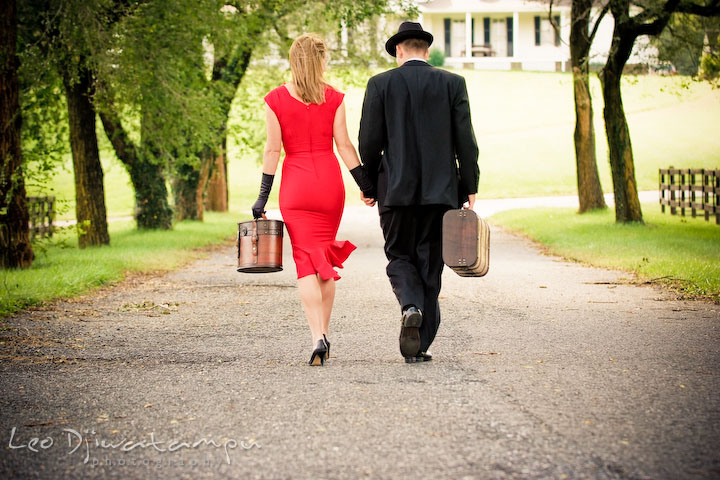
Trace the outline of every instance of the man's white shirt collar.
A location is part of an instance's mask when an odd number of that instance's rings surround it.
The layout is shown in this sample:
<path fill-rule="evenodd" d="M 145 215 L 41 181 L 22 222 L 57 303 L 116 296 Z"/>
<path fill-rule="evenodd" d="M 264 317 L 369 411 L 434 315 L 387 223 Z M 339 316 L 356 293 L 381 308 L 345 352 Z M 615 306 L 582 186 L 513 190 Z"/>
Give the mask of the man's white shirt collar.
<path fill-rule="evenodd" d="M 415 61 L 420 61 L 425 63 L 429 63 L 427 61 L 421 58 L 411 58 L 407 60 L 406 61 L 406 62 Z"/>

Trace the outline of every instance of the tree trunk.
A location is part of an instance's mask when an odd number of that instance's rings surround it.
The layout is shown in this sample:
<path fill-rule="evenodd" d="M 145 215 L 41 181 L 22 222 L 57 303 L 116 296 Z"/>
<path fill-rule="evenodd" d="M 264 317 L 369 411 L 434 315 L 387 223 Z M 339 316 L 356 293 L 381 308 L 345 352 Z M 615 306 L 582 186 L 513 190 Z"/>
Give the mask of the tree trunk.
<path fill-rule="evenodd" d="M 174 208 L 176 221 L 188 220 L 202 220 L 204 215 L 202 196 L 202 188 L 200 185 L 200 171 L 192 166 L 185 164 L 178 167 L 178 176 L 172 182 L 175 203 Z"/>
<path fill-rule="evenodd" d="M 22 156 L 20 130 L 21 124 L 18 75 L 19 61 L 16 53 L 17 35 L 17 8 L 15 0 L 0 1 L 0 268 L 25 268 L 31 266 L 34 256 L 29 237 L 29 219 L 22 168 Z"/>
<path fill-rule="evenodd" d="M 227 125 L 233 99 L 248 67 L 252 54 L 252 49 L 245 46 L 239 46 L 232 54 L 222 55 L 215 60 L 213 65 L 212 82 L 215 87 L 223 96 L 224 121 L 219 134 L 222 139 L 217 154 L 213 154 L 208 171 L 212 176 L 207 185 L 207 194 L 205 198 L 205 204 L 208 210 L 219 211 L 228 211 L 229 200 L 227 170 Z M 289 50 L 291 41 L 285 31 L 277 31 L 280 38 L 286 40 L 286 46 Z"/>
<path fill-rule="evenodd" d="M 229 200 L 227 174 L 227 159 L 226 155 L 227 135 L 225 134 L 221 145 L 212 162 L 212 172 L 209 180 L 205 202 L 205 210 L 223 212 L 228 211 Z"/>
<path fill-rule="evenodd" d="M 592 0 L 573 0 L 571 13 L 572 21 L 570 37 L 570 49 L 573 74 L 573 81 L 576 122 L 574 137 L 579 205 L 579 213 L 583 213 L 591 210 L 607 208 L 604 198 L 597 167 L 592 101 L 589 86 L 589 52 L 592 41 L 589 35 L 589 22 L 592 5 Z"/>
<path fill-rule="evenodd" d="M 168 203 L 168 193 L 162 165 L 148 161 L 136 161 L 129 168 L 130 177 L 135 191 L 135 216 L 138 229 L 163 229 L 168 230 L 172 229 L 172 210 Z"/>
<path fill-rule="evenodd" d="M 202 221 L 204 217 L 204 195 L 207 188 L 210 171 L 213 162 L 215 158 L 210 152 L 205 152 L 200 155 L 200 165 L 197 166 L 185 164 L 178 167 L 178 176 L 173 182 L 173 190 L 175 202 L 175 219 L 179 221 L 186 220 L 197 220 Z"/>
<path fill-rule="evenodd" d="M 588 211 L 607 208 L 604 198 L 597 167 L 592 101 L 589 89 L 589 75 L 573 67 L 573 77 L 576 124 L 574 136 L 579 204 L 579 213 L 583 213 Z"/>
<path fill-rule="evenodd" d="M 119 117 L 110 105 L 106 105 L 99 113 L 105 132 L 112 144 L 117 156 L 121 160 L 128 170 L 135 194 L 135 217 L 138 229 L 172 229 L 172 211 L 168 202 L 168 193 L 162 165 L 147 159 L 142 156 L 137 146 L 132 142 L 122 126 Z"/>
<path fill-rule="evenodd" d="M 641 207 L 639 200 L 635 176 L 633 155 L 628 126 L 622 102 L 620 82 L 623 69 L 630 55 L 634 39 L 622 33 L 622 25 L 616 23 L 613 40 L 607 62 L 600 74 L 604 103 L 604 116 L 614 190 L 616 222 L 620 223 L 635 222 L 643 222 Z"/>
<path fill-rule="evenodd" d="M 68 116 L 74 171 L 76 198 L 76 216 L 78 224 L 78 243 L 80 248 L 108 244 L 110 243 L 107 221 L 103 181 L 103 170 L 100 162 L 96 132 L 96 114 L 92 101 L 94 90 L 92 74 L 87 68 L 81 68 L 77 81 L 72 81 L 67 73 L 63 74 L 68 108 Z"/>

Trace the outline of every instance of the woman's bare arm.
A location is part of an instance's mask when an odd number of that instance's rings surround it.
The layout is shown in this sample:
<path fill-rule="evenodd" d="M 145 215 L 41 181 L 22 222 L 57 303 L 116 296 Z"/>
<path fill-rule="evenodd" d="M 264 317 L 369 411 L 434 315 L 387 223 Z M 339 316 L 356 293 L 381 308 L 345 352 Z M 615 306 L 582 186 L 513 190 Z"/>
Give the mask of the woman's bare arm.
<path fill-rule="evenodd" d="M 333 135 L 338 152 L 343 162 L 350 171 L 361 164 L 354 146 L 351 142 L 347 130 L 345 105 L 343 101 L 336 111 L 333 126 Z"/>
<path fill-rule="evenodd" d="M 265 105 L 266 114 L 267 138 L 263 156 L 263 173 L 271 175 L 275 174 L 279 161 L 282 145 L 282 137 L 281 128 L 277 117 L 271 108 L 267 105 Z"/>

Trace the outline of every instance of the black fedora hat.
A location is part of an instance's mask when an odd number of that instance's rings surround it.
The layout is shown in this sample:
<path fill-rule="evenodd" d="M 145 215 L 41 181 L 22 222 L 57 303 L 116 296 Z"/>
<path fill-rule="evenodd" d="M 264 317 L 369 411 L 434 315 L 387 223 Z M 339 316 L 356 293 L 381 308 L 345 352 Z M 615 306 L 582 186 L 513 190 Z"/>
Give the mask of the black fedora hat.
<path fill-rule="evenodd" d="M 387 40 L 385 47 L 387 52 L 394 57 L 396 56 L 396 46 L 405 40 L 411 38 L 426 40 L 430 46 L 433 41 L 433 37 L 431 33 L 424 31 L 420 23 L 406 21 L 401 24 L 398 29 L 398 32 Z"/>

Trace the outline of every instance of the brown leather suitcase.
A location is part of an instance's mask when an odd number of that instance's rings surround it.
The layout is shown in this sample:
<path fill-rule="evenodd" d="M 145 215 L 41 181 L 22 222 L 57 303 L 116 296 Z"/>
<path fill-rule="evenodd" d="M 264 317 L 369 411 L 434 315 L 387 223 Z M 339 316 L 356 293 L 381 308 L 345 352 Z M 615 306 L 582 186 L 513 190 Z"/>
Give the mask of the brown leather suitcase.
<path fill-rule="evenodd" d="M 282 271 L 283 222 L 279 220 L 257 219 L 238 223 L 238 272 L 249 273 L 266 273 Z"/>
<path fill-rule="evenodd" d="M 481 277 L 487 274 L 489 267 L 489 255 L 490 233 L 489 225 L 472 210 L 458 209 L 448 211 L 443 215 L 442 254 L 444 263 L 459 275 L 467 277 Z"/>

